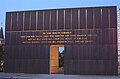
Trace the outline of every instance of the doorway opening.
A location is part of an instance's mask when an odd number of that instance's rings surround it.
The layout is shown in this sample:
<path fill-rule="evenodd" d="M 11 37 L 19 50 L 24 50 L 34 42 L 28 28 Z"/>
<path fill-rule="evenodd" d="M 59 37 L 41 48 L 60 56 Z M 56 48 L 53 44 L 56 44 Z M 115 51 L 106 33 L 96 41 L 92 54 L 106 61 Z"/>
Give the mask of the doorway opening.
<path fill-rule="evenodd" d="M 64 45 L 51 45 L 50 48 L 50 74 L 60 74 L 58 73 L 63 74 L 64 72 Z"/>

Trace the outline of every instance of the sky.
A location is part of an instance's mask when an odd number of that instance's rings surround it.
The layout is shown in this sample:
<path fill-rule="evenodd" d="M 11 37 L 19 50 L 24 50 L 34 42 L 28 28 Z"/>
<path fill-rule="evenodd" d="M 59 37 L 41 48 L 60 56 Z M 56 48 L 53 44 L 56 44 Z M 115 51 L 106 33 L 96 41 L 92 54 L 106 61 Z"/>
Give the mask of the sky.
<path fill-rule="evenodd" d="M 104 6 L 118 6 L 116 7 L 120 8 L 120 0 L 0 0 L 0 26 L 4 27 L 3 28 L 4 34 L 5 36 L 5 18 L 6 12 L 15 11 L 31 10 L 37 10 L 50 9 L 65 8 L 69 8 L 84 7 L 89 7 Z M 62 47 L 61 51 L 63 49 Z"/>

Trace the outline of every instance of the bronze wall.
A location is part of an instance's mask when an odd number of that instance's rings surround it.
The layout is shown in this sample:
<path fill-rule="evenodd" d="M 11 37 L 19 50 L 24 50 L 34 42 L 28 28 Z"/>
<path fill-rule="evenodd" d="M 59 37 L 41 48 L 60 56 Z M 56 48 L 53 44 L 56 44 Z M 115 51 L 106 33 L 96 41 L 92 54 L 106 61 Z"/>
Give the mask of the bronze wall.
<path fill-rule="evenodd" d="M 89 75 L 108 75 L 108 74 L 110 75 L 117 74 L 117 62 L 115 62 L 117 59 L 115 52 L 117 52 L 116 47 L 116 45 L 66 45 L 65 48 L 65 55 L 64 53 L 65 62 L 64 67 L 65 65 L 65 74 L 77 74 L 86 75 L 84 74 Z"/>
<path fill-rule="evenodd" d="M 56 44 L 54 45 L 60 44 L 65 45 L 65 74 L 86 74 L 91 75 L 89 74 L 108 75 L 116 75 L 117 73 L 117 14 L 116 7 L 114 6 L 109 6 L 107 7 L 101 7 L 79 8 L 58 9 L 48 10 L 41 10 L 29 11 L 7 12 L 6 15 L 6 35 L 5 66 L 5 72 L 16 72 L 37 73 L 49 73 L 49 64 L 50 45 Z"/>
<path fill-rule="evenodd" d="M 6 45 L 5 60 L 5 72 L 20 73 L 38 73 L 45 74 L 49 73 L 49 53 L 50 49 L 48 48 L 51 46 L 47 45 L 9 45 L 11 46 Z"/>

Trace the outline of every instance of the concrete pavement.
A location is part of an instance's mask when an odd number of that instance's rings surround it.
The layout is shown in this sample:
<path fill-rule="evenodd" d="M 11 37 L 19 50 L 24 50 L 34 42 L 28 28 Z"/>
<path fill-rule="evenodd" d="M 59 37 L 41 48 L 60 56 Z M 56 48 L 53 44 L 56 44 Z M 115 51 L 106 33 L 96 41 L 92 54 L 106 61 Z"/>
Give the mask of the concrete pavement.
<path fill-rule="evenodd" d="M 89 75 L 71 75 L 57 74 L 24 74 L 20 73 L 22 74 L 14 73 L 0 73 L 0 79 L 120 79 L 120 76 L 103 76 Z"/>

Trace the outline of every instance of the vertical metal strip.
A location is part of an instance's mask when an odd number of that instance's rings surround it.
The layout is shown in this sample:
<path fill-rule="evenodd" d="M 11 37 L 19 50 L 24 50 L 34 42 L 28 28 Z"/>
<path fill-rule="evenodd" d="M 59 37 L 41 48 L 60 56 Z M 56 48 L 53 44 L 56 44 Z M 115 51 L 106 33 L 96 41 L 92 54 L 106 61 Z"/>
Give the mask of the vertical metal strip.
<path fill-rule="evenodd" d="M 100 42 L 103 43 L 102 36 L 103 36 L 102 31 L 102 8 L 100 10 L 101 16 L 101 20 L 100 24 L 101 22 L 100 29 L 101 37 Z"/>
<path fill-rule="evenodd" d="M 24 32 L 25 22 L 25 12 L 23 12 L 23 30 Z"/>
<path fill-rule="evenodd" d="M 50 12 L 50 17 L 49 26 L 49 30 L 51 30 L 51 10 Z"/>
<path fill-rule="evenodd" d="M 11 18 L 10 27 L 10 31 L 12 31 L 12 12 L 11 14 Z"/>
<path fill-rule="evenodd" d="M 109 28 L 110 30 L 110 9 L 108 9 L 108 16 Z"/>
<path fill-rule="evenodd" d="M 101 30 L 102 28 L 102 8 L 100 9 L 101 11 Z"/>
<path fill-rule="evenodd" d="M 36 11 L 36 30 L 38 30 L 38 27 L 37 29 L 38 25 L 38 11 Z"/>
<path fill-rule="evenodd" d="M 44 10 L 43 12 L 43 31 L 44 29 Z"/>
<path fill-rule="evenodd" d="M 57 31 L 58 29 L 58 9 L 57 11 L 56 14 L 57 12 L 56 16 L 57 22 L 56 21 Z"/>
<path fill-rule="evenodd" d="M 95 13 L 93 8 L 93 29 L 95 29 Z"/>
<path fill-rule="evenodd" d="M 64 10 L 64 31 L 65 29 L 65 8 Z"/>
<path fill-rule="evenodd" d="M 87 28 L 87 9 L 85 9 L 85 13 L 86 23 L 86 30 Z"/>
<path fill-rule="evenodd" d="M 18 19 L 19 13 L 17 13 L 17 28 L 18 26 Z"/>
<path fill-rule="evenodd" d="M 109 33 L 108 31 L 109 35 L 109 45 L 111 41 L 110 40 L 110 36 L 111 38 L 110 32 L 113 30 L 110 30 L 110 9 L 108 9 L 108 27 Z"/>
<path fill-rule="evenodd" d="M 30 15 L 29 24 L 29 30 L 31 30 L 31 13 L 30 11 Z"/>
<path fill-rule="evenodd" d="M 78 29 L 80 29 L 80 9 L 78 9 Z"/>
<path fill-rule="evenodd" d="M 72 29 L 72 8 L 71 10 L 71 31 Z"/>

